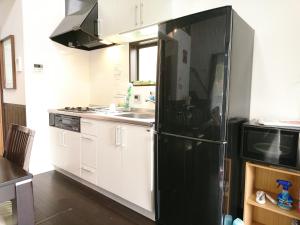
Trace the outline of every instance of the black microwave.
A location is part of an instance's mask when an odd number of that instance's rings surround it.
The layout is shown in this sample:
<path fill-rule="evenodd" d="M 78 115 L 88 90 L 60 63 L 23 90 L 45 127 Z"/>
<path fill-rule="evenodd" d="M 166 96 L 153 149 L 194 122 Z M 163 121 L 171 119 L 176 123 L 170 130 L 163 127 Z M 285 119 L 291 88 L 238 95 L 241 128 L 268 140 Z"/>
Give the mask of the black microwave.
<path fill-rule="evenodd" d="M 283 127 L 275 127 L 260 125 L 259 124 L 245 123 L 242 127 L 242 148 L 241 150 L 242 158 L 246 160 L 255 161 L 268 164 L 300 170 L 300 129 L 291 128 Z"/>

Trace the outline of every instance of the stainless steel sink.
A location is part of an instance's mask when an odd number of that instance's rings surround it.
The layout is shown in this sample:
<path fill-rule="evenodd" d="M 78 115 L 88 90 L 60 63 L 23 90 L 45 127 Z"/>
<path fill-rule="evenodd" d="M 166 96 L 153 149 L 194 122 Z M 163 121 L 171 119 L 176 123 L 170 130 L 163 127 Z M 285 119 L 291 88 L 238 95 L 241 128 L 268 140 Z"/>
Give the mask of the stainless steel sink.
<path fill-rule="evenodd" d="M 144 119 L 154 119 L 154 115 L 153 114 L 145 113 L 124 113 L 126 114 L 121 114 L 116 116 L 129 118 Z"/>

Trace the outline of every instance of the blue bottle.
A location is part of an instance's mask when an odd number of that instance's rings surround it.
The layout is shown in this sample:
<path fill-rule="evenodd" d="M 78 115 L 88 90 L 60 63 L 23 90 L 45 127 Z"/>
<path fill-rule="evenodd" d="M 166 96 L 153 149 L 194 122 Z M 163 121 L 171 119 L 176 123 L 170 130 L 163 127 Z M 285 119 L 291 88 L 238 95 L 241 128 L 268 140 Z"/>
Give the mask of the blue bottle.
<path fill-rule="evenodd" d="M 292 183 L 288 181 L 277 179 L 278 186 L 282 186 L 282 192 L 278 194 L 277 198 L 278 202 L 277 205 L 281 208 L 287 210 L 291 210 L 293 206 L 293 199 L 289 193 L 288 190 L 292 185 Z"/>
<path fill-rule="evenodd" d="M 222 224 L 227 225 L 232 225 L 232 223 L 233 219 L 231 215 L 225 215 L 224 219 L 224 223 Z"/>
<path fill-rule="evenodd" d="M 241 219 L 237 218 L 233 221 L 233 225 L 244 225 L 244 223 Z"/>

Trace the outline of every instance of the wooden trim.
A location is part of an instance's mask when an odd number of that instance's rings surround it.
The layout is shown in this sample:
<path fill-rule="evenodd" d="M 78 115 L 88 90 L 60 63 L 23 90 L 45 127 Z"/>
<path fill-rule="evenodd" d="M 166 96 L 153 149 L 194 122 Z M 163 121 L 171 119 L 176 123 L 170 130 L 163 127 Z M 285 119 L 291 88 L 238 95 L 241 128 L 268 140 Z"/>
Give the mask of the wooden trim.
<path fill-rule="evenodd" d="M 251 225 L 252 223 L 252 221 L 253 207 L 247 203 L 248 199 L 251 195 L 253 192 L 253 188 L 255 176 L 255 168 L 248 164 L 250 163 L 246 163 L 245 172 L 245 181 L 244 200 L 244 213 L 243 218 L 245 225 Z"/>
<path fill-rule="evenodd" d="M 158 40 L 156 39 L 150 39 L 141 41 L 135 42 L 133 42 L 129 44 L 129 82 L 133 82 L 134 80 L 131 78 L 133 77 L 131 68 L 132 64 L 132 62 L 130 61 L 135 60 L 136 62 L 136 72 L 135 76 L 137 81 L 139 81 L 139 51 L 140 49 L 149 47 L 158 46 Z M 132 59 L 131 54 L 132 51 L 136 51 L 135 58 L 136 59 Z M 134 83 L 134 86 L 155 86 L 155 84 L 147 85 L 135 85 Z"/>
<path fill-rule="evenodd" d="M 2 48 L 1 56 L 2 68 L 2 87 L 5 89 L 16 89 L 16 71 L 15 54 L 15 42 L 14 35 L 10 35 L 5 38 L 1 40 Z M 10 40 L 11 42 L 11 49 L 12 63 L 13 83 L 13 87 L 9 88 L 5 86 L 6 84 L 5 66 L 4 61 L 4 55 L 3 46 L 3 42 L 8 41 L 6 40 Z"/>
<path fill-rule="evenodd" d="M 8 132 L 10 124 L 16 124 L 24 126 L 26 126 L 26 106 L 24 105 L 15 104 L 7 103 L 3 103 L 3 128 L 4 140 L 6 139 Z"/>
<path fill-rule="evenodd" d="M 0 156 L 2 156 L 4 152 L 4 114 L 3 97 L 3 91 L 2 82 L 0 82 Z M 3 74 L 3 58 L 2 60 L 3 54 L 3 50 L 2 43 L 0 40 L 0 80 L 2 80 Z"/>

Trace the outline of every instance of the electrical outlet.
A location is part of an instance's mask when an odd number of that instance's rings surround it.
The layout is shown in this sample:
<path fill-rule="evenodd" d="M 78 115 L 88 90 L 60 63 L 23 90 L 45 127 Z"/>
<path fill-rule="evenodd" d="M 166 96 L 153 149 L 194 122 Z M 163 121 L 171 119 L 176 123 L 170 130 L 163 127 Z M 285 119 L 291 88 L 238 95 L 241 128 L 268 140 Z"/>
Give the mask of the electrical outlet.
<path fill-rule="evenodd" d="M 134 96 L 134 103 L 141 103 L 141 96 L 136 94 Z"/>

